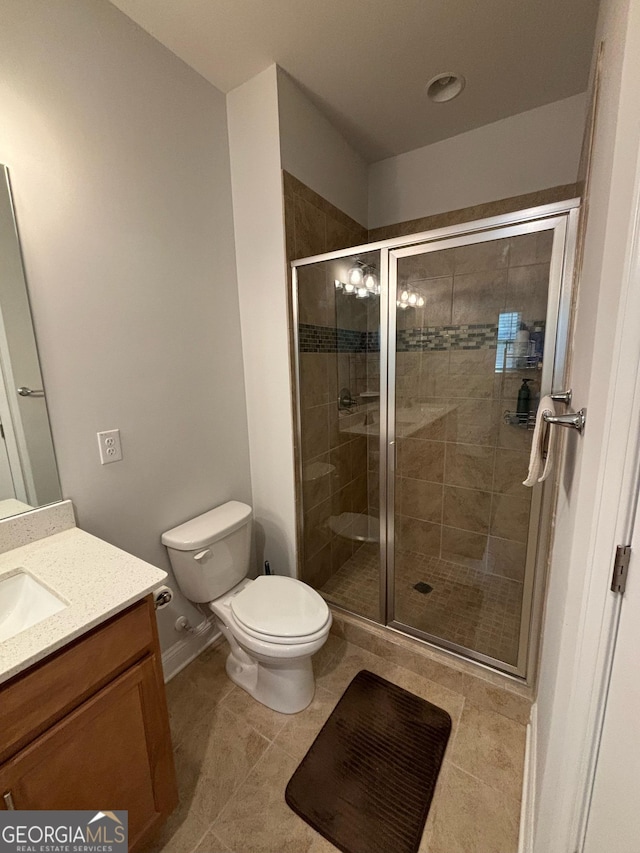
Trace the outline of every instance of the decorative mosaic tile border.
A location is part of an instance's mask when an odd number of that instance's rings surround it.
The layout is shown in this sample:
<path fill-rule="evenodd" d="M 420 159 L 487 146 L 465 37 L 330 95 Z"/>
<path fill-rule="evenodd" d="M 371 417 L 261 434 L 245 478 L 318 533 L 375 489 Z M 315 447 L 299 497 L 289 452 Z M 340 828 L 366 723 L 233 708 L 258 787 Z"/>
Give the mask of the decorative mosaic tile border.
<path fill-rule="evenodd" d="M 309 324 L 299 324 L 299 352 L 331 353 L 344 352 L 363 353 L 367 351 L 367 334 L 360 331 Z"/>
<path fill-rule="evenodd" d="M 498 326 L 492 324 L 470 324 L 466 325 L 451 325 L 436 327 L 426 327 L 402 330 L 397 331 L 397 351 L 405 352 L 416 351 L 438 351 L 463 350 L 497 349 Z"/>
<path fill-rule="evenodd" d="M 442 351 L 496 349 L 498 341 L 498 327 L 493 324 L 462 324 L 397 330 L 397 352 L 426 351 Z M 379 331 L 365 332 L 308 324 L 299 324 L 299 352 L 333 353 L 342 352 L 363 353 L 380 351 Z M 544 327 L 544 321 L 534 321 L 534 325 Z"/>

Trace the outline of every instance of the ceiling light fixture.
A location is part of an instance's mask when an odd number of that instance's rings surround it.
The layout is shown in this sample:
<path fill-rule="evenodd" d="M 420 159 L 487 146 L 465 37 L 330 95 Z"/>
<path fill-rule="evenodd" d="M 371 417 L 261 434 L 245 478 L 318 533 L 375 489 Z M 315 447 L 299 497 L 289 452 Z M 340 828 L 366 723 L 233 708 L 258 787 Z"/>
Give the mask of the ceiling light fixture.
<path fill-rule="evenodd" d="M 437 75 L 428 82 L 426 88 L 428 97 L 435 102 L 442 103 L 450 101 L 457 97 L 464 90 L 466 82 L 464 76 L 451 72 L 445 72 Z"/>

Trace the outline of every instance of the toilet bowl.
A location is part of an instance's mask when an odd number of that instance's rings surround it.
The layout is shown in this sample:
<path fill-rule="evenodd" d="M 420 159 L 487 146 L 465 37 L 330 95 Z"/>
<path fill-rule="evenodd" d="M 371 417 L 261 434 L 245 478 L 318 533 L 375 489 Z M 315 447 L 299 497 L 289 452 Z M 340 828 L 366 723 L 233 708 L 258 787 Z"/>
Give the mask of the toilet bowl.
<path fill-rule="evenodd" d="M 239 502 L 231 501 L 163 534 L 162 541 L 166 546 L 180 590 L 192 601 L 207 604 L 230 647 L 226 668 L 229 678 L 261 703 L 281 713 L 295 713 L 306 708 L 314 696 L 315 686 L 311 658 L 326 641 L 332 621 L 328 606 L 322 597 L 309 586 L 293 578 L 275 575 L 250 580 L 246 576 L 249 566 L 251 522 L 251 508 Z"/>

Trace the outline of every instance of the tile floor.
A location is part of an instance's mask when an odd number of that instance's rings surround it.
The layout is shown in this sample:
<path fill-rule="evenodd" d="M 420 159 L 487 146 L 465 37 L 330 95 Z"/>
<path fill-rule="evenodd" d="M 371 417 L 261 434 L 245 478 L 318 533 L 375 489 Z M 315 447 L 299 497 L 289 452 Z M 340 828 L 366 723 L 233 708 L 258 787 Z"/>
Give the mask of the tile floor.
<path fill-rule="evenodd" d="M 476 704 L 469 698 L 333 635 L 314 660 L 317 680 L 316 696 L 307 710 L 292 716 L 278 714 L 259 704 L 229 681 L 225 672 L 226 644 L 208 650 L 168 684 L 167 691 L 180 793 L 180 804 L 165 826 L 161 838 L 144 853 L 329 853 L 336 849 L 290 810 L 283 799 L 286 784 L 351 679 L 361 669 L 367 668 L 446 709 L 451 714 L 454 724 L 419 853 L 516 853 L 525 744 L 525 726 Z"/>
<path fill-rule="evenodd" d="M 425 632 L 513 665 L 517 662 L 523 584 L 519 582 L 435 558 L 399 550 L 396 555 L 396 591 L 395 614 L 397 620 Z M 359 615 L 376 620 L 379 616 L 378 592 L 379 588 L 379 554 L 377 545 L 363 545 L 319 590 L 329 601 Z M 427 583 L 434 589 L 427 594 L 419 593 L 413 586 L 420 581 Z"/>

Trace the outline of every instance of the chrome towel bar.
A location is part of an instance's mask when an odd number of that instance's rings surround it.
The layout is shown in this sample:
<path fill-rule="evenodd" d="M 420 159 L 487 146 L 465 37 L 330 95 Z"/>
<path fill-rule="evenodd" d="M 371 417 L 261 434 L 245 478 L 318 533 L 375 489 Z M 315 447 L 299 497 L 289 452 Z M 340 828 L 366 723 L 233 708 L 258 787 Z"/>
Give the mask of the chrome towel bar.
<path fill-rule="evenodd" d="M 586 409 L 583 408 L 577 412 L 555 416 L 551 415 L 546 412 L 543 413 L 543 419 L 546 423 L 575 429 L 582 435 L 586 421 Z"/>

